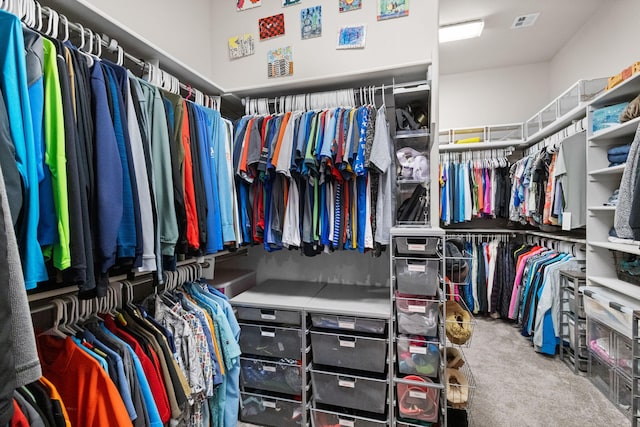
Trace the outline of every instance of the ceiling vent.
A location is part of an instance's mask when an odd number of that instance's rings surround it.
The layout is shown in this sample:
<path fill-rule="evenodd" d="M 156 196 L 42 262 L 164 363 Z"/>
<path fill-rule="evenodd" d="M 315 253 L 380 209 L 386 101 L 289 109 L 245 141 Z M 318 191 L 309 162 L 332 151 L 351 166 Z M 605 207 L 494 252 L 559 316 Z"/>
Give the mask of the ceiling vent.
<path fill-rule="evenodd" d="M 534 13 L 532 14 L 517 16 L 514 21 L 510 29 L 518 29 L 533 26 L 541 13 Z"/>

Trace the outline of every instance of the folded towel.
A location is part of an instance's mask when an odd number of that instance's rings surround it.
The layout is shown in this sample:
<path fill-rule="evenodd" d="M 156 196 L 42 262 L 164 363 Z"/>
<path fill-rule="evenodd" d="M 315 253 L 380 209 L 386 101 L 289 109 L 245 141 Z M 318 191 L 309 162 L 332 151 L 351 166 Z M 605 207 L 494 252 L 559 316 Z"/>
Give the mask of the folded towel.
<path fill-rule="evenodd" d="M 608 155 L 627 154 L 628 154 L 631 146 L 631 144 L 627 144 L 625 145 L 621 145 L 612 147 L 607 150 Z"/>

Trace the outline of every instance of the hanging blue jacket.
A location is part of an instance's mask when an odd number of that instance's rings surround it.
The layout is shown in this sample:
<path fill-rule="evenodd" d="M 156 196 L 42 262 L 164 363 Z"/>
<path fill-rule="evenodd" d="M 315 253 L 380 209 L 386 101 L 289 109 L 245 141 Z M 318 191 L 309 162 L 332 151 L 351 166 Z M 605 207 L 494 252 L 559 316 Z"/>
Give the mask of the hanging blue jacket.
<path fill-rule="evenodd" d="M 219 112 L 214 110 L 207 110 L 213 117 L 214 122 L 218 123 L 216 127 L 218 131 L 214 134 L 213 143 L 213 147 L 216 154 L 215 158 L 218 181 L 218 189 L 220 218 L 223 240 L 225 242 L 230 242 L 235 240 L 233 207 L 233 202 L 231 188 L 232 184 L 230 178 L 233 172 L 229 170 L 229 164 L 227 156 L 227 140 L 229 136 L 227 132 L 227 127 Z"/>
<path fill-rule="evenodd" d="M 96 182 L 96 201 L 98 231 L 96 238 L 96 243 L 99 271 L 104 274 L 115 264 L 118 240 L 118 235 L 123 214 L 123 170 L 113 123 L 111 116 L 106 89 L 106 81 L 100 64 L 96 63 L 91 70 L 92 110 L 94 117 L 95 170 Z"/>
<path fill-rule="evenodd" d="M 3 77 L 0 82 L 5 101 L 11 129 L 11 135 L 15 145 L 18 170 L 23 180 L 24 192 L 23 210 L 16 231 L 23 268 L 26 288 L 31 290 L 37 286 L 37 282 L 47 280 L 48 278 L 41 249 L 37 239 L 37 230 L 40 216 L 38 180 L 36 157 L 36 151 L 28 90 L 24 49 L 24 40 L 20 20 L 13 14 L 0 10 L 0 41 L 0 67 Z"/>

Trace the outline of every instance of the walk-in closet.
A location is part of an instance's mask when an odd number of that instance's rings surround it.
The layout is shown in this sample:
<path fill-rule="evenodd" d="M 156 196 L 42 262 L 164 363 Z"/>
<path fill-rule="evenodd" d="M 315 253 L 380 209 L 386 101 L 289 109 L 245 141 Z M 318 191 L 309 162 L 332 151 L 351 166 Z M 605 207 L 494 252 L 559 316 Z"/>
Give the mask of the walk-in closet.
<path fill-rule="evenodd" d="M 0 347 L 0 427 L 377 427 L 640 426 L 640 222 L 640 173 L 640 53 L 635 32 L 640 6 L 636 0 L 444 0 L 193 0 L 188 2 L 101 0 L 0 0 L 0 259 Z"/>

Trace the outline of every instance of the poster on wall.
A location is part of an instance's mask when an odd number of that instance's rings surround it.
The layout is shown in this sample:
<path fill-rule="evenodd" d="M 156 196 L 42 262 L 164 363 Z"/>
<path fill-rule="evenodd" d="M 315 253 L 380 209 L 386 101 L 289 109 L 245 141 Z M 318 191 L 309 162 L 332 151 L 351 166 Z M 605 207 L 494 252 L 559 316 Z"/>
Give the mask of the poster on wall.
<path fill-rule="evenodd" d="M 364 48 L 366 40 L 366 25 L 358 25 L 354 26 L 345 26 L 340 28 L 338 32 L 338 38 L 337 49 L 351 49 Z"/>
<path fill-rule="evenodd" d="M 250 9 L 261 6 L 261 1 L 263 0 L 236 0 L 236 3 L 237 11 L 242 11 Z"/>
<path fill-rule="evenodd" d="M 409 0 L 378 0 L 378 13 L 377 20 L 383 20 L 395 18 L 404 17 L 409 15 Z"/>
<path fill-rule="evenodd" d="M 362 8 L 362 0 L 339 0 L 339 10 L 342 14 L 342 12 L 347 12 L 360 9 Z"/>
<path fill-rule="evenodd" d="M 253 34 L 250 33 L 241 35 L 228 38 L 229 55 L 230 59 L 236 59 L 255 54 L 255 38 Z"/>
<path fill-rule="evenodd" d="M 293 75 L 294 66 L 293 63 L 293 50 L 292 46 L 287 46 L 274 49 L 268 51 L 268 78 L 289 76 Z"/>
<path fill-rule="evenodd" d="M 321 6 L 315 6 L 308 8 L 302 9 L 301 14 L 301 36 L 303 40 L 309 39 L 311 38 L 320 37 L 322 33 L 322 10 Z"/>
<path fill-rule="evenodd" d="M 259 32 L 260 40 L 264 40 L 275 37 L 280 36 L 285 34 L 284 14 L 283 13 L 259 19 Z"/>
<path fill-rule="evenodd" d="M 282 6 L 285 7 L 291 6 L 295 5 L 300 4 L 301 0 L 282 0 Z"/>

